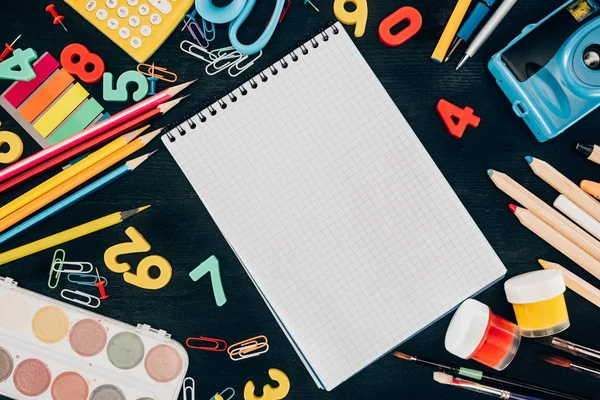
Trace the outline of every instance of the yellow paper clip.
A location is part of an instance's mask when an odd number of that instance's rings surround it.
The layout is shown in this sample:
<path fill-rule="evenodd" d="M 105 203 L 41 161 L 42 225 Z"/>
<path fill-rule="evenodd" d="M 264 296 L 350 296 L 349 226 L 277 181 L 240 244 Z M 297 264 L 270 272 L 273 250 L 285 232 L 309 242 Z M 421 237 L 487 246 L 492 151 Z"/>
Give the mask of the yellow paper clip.
<path fill-rule="evenodd" d="M 265 353 L 269 350 L 268 339 L 264 335 L 260 335 L 234 344 L 229 347 L 227 351 L 233 361 L 238 361 L 244 359 L 255 357 Z"/>
<path fill-rule="evenodd" d="M 177 82 L 178 78 L 177 74 L 169 71 L 165 67 L 155 66 L 148 64 L 142 63 L 137 65 L 137 71 L 146 76 L 154 77 L 160 80 L 172 83 Z M 164 76 L 167 75 L 170 79 Z M 164 74 L 162 75 L 156 72 Z"/>

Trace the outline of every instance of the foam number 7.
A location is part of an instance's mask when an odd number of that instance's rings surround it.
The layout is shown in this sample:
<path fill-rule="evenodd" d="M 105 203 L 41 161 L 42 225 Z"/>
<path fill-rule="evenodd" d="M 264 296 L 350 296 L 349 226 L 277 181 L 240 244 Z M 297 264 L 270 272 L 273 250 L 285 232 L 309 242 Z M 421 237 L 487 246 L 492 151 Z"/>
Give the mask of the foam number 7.
<path fill-rule="evenodd" d="M 368 16 L 368 11 L 367 0 L 334 0 L 334 13 L 337 19 L 342 23 L 348 25 L 355 25 L 355 31 L 354 33 L 355 37 L 361 37 L 364 35 Z M 355 10 L 350 12 L 345 9 L 346 3 L 351 3 L 357 6 Z"/>
<path fill-rule="evenodd" d="M 31 65 L 31 63 L 38 58 L 37 54 L 33 49 L 29 48 L 24 51 L 20 49 L 15 49 L 11 57 L 0 63 L 0 79 L 10 80 L 29 81 L 35 78 L 36 74 Z"/>
<path fill-rule="evenodd" d="M 225 304 L 227 300 L 221 279 L 218 259 L 213 255 L 203 262 L 189 274 L 190 277 L 194 282 L 197 281 L 208 273 L 210 274 L 213 292 L 217 306 L 221 306 Z"/>
<path fill-rule="evenodd" d="M 103 98 L 107 101 L 127 101 L 129 96 L 127 88 L 129 83 L 135 83 L 137 87 L 132 96 L 134 101 L 140 101 L 147 95 L 149 87 L 147 79 L 139 72 L 131 70 L 132 71 L 127 71 L 120 75 L 116 82 L 116 86 L 113 90 L 113 75 L 110 73 L 104 73 L 103 78 Z"/>
<path fill-rule="evenodd" d="M 244 388 L 244 400 L 280 400 L 285 398 L 289 392 L 290 388 L 290 382 L 286 374 L 280 370 L 271 368 L 268 372 L 269 375 L 272 380 L 279 383 L 279 386 L 275 388 L 269 385 L 264 385 L 263 390 L 263 394 L 261 397 L 257 397 L 254 392 L 256 387 L 252 381 L 247 382 Z"/>

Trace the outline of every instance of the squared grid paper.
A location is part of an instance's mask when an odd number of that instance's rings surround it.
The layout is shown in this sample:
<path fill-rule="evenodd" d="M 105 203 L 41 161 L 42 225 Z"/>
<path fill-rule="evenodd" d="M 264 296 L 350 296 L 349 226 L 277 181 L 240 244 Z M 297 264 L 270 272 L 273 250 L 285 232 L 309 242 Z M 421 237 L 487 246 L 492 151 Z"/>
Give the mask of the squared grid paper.
<path fill-rule="evenodd" d="M 343 28 L 337 23 L 338 35 L 328 28 L 329 41 L 317 35 L 318 49 L 306 42 L 307 56 L 297 49 L 298 63 L 286 55 L 287 70 L 277 63 L 278 75 L 274 76 L 267 69 L 268 83 L 256 78 L 259 87 L 242 96 L 233 104 L 226 96 L 227 110 L 213 104 L 219 114 L 200 124 L 182 138 L 174 129 L 175 142 L 162 138 L 254 282 L 318 385 L 329 391 L 454 308 L 458 303 L 500 279 L 507 271 Z"/>

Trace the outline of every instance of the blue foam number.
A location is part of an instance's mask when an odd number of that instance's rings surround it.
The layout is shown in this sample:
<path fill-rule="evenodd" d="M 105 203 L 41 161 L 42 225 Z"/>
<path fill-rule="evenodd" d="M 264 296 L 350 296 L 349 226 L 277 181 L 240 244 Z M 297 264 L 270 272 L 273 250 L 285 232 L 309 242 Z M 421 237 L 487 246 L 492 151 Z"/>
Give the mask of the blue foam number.
<path fill-rule="evenodd" d="M 218 7 L 213 4 L 212 0 L 195 0 L 195 6 L 198 13 L 204 20 L 214 23 L 227 23 L 235 19 L 241 12 L 247 0 L 234 0 L 229 4 L 223 7 Z"/>
<path fill-rule="evenodd" d="M 126 86 L 130 83 L 136 83 L 137 87 L 132 96 L 134 101 L 141 101 L 147 94 L 149 89 L 148 82 L 145 76 L 138 72 L 133 70 L 130 71 L 127 71 L 120 75 L 116 82 L 116 86 L 113 90 L 113 75 L 108 72 L 104 73 L 103 78 L 103 98 L 107 101 L 117 101 L 122 102 L 127 101 L 129 97 L 129 93 Z"/>
<path fill-rule="evenodd" d="M 217 306 L 220 307 L 225 304 L 227 300 L 221 279 L 218 259 L 213 255 L 199 265 L 199 266 L 189 273 L 190 278 L 194 281 L 197 281 L 210 272 L 213 292 Z"/>
<path fill-rule="evenodd" d="M 37 54 L 33 49 L 29 48 L 24 51 L 20 49 L 15 49 L 11 57 L 0 63 L 0 79 L 26 81 L 30 81 L 36 77 L 36 74 L 32 67 L 31 63 L 38 58 Z"/>

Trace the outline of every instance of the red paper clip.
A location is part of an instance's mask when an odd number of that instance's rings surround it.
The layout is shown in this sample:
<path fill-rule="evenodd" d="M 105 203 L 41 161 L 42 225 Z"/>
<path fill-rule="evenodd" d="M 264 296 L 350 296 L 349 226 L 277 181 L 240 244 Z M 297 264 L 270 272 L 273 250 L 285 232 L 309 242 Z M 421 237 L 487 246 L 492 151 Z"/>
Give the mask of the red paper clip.
<path fill-rule="evenodd" d="M 225 340 L 201 336 L 197 338 L 191 337 L 186 340 L 186 346 L 192 349 L 196 349 L 201 350 L 217 352 L 223 352 L 227 350 L 228 346 L 227 342 Z M 213 343 L 216 347 L 207 347 L 199 345 L 193 345 L 193 341 Z"/>

